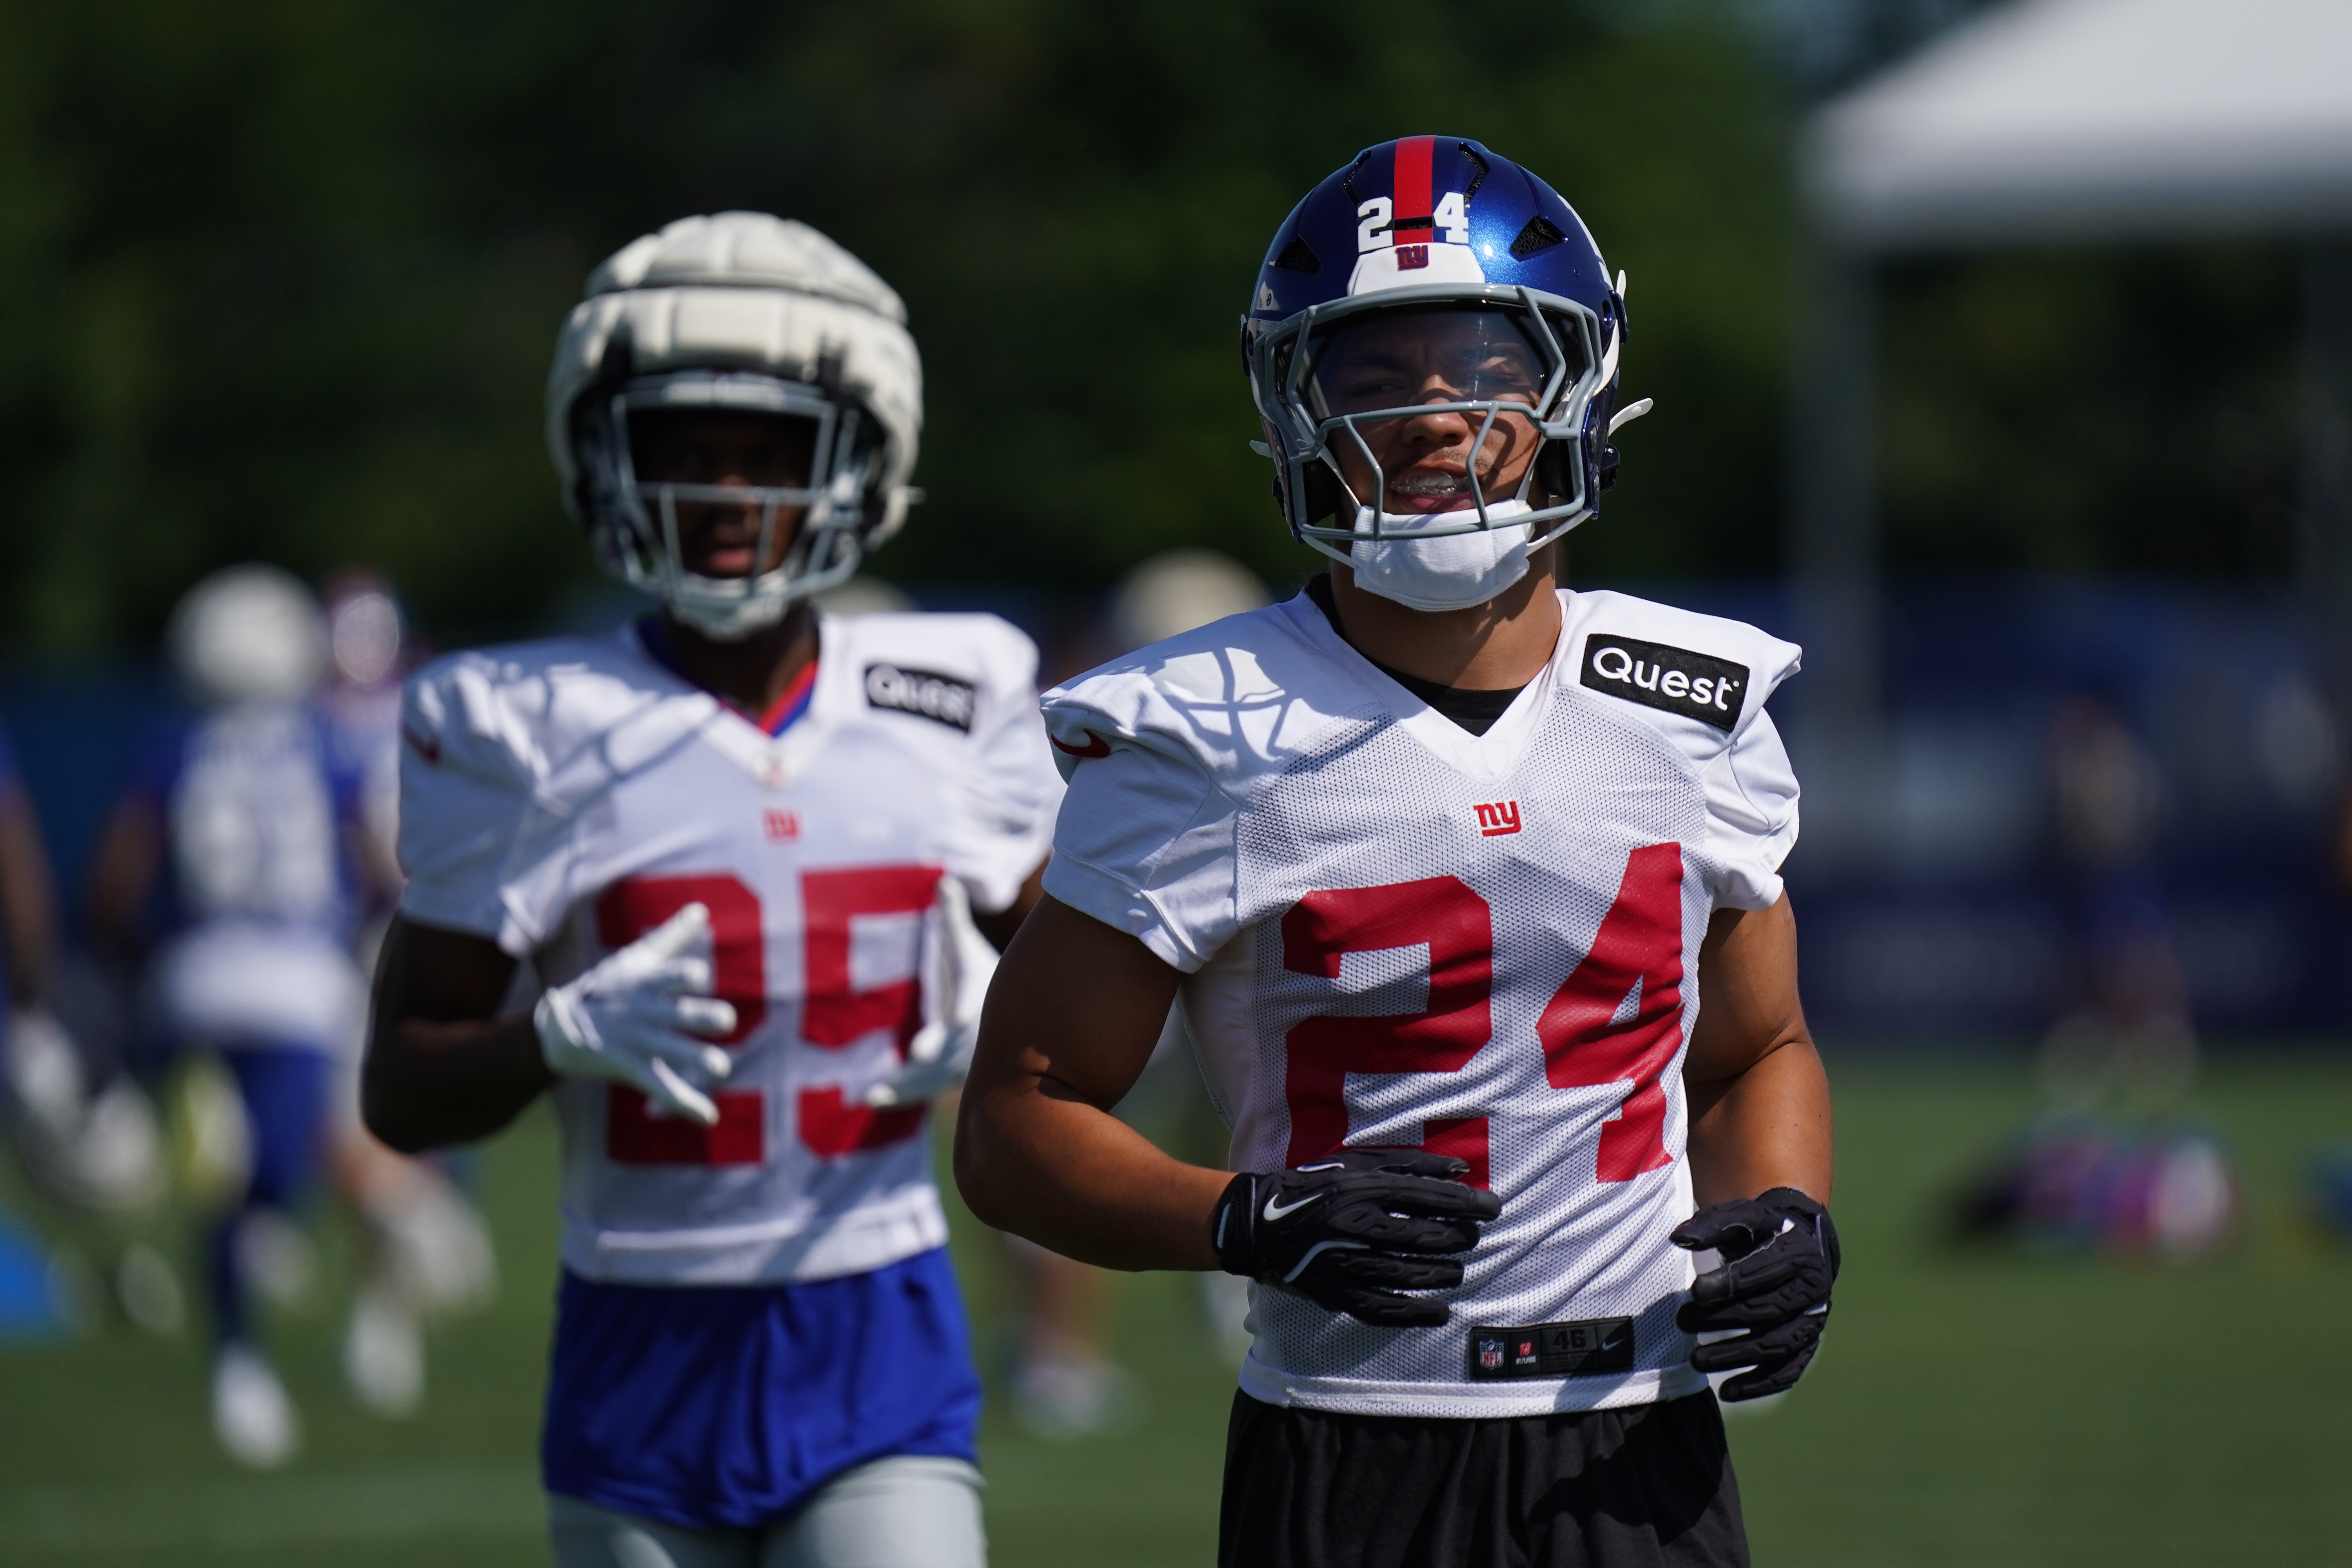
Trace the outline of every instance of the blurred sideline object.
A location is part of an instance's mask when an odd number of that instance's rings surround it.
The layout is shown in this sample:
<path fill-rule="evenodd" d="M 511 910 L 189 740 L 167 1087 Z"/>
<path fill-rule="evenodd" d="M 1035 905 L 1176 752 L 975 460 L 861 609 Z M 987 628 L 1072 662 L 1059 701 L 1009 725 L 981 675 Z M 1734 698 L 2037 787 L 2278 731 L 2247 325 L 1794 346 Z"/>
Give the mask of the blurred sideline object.
<path fill-rule="evenodd" d="M 16 1157 L 37 1185 L 69 1205 L 101 1211 L 135 1211 L 160 1192 L 162 1169 L 155 1118 L 147 1100 L 128 1079 L 92 1060 L 57 1014 L 61 972 L 57 896 L 37 821 L 6 737 L 0 733 L 0 1106 Z"/>
<path fill-rule="evenodd" d="M 1793 740 L 1810 765 L 1813 856 L 1867 860 L 1885 827 L 1876 805 L 1895 761 L 1884 728 L 1881 654 L 1886 630 L 1877 580 L 1874 300 L 1881 271 L 1895 258 L 2003 247 L 2187 241 L 2219 235 L 2267 235 L 2294 241 L 2302 260 L 2300 584 L 2304 610 L 2328 643 L 2322 658 L 2335 711 L 2343 712 L 2352 671 L 2352 101 L 2343 63 L 2352 58 L 2352 9 L 2334 0 L 2247 0 L 2221 13 L 2194 0 L 2027 0 L 1990 13 L 1818 110 L 1807 130 L 1801 168 L 1812 235 L 1798 339 L 1805 347 L 1790 443 L 1796 480 L 1791 538 L 1796 626 L 1812 673 L 1798 694 Z M 1982 474 L 1984 506 L 1999 507 L 2004 475 Z"/>
<path fill-rule="evenodd" d="M 66 1286 L 41 1239 L 13 1215 L 0 1212 L 0 1346 L 53 1340 L 65 1336 L 72 1327 L 72 1310 L 65 1296 Z"/>
<path fill-rule="evenodd" d="M 2168 792 L 2159 766 L 2117 706 L 2104 695 L 2079 691 L 2058 704 L 2046 752 L 2051 804 L 2048 859 L 2064 936 L 2059 1015 L 2044 1037 L 2040 1056 L 2046 1109 L 2005 1153 L 1963 1187 L 1955 1210 L 1958 1231 L 1966 1239 L 2007 1238 L 2041 1251 L 2089 1250 L 2180 1263 L 2209 1260 L 2229 1252 L 2244 1230 L 2243 1181 L 2228 1152 L 2213 1135 L 2174 1122 L 2197 1069 L 2197 1046 L 2156 851 Z"/>
<path fill-rule="evenodd" d="M 1962 1188 L 1954 1207 L 1955 1228 L 1967 1240 L 2009 1239 L 2042 1252 L 2092 1251 L 2177 1263 L 2205 1261 L 2225 1255 L 2242 1236 L 2245 1219 L 2242 1181 L 2225 1148 L 2209 1132 L 2168 1123 L 2141 1127 L 2084 1116 L 2053 1118 L 2021 1133 L 2011 1149 Z"/>
<path fill-rule="evenodd" d="M 1122 651 L 1141 647 L 1231 616 L 1260 608 L 1269 602 L 1263 582 L 1232 558 L 1205 549 L 1179 549 L 1157 554 L 1138 564 L 1118 584 L 1111 595 L 1110 631 Z"/>
<path fill-rule="evenodd" d="M 2313 1224 L 2340 1244 L 2352 1244 L 2352 1142 L 2342 1142 L 2322 1150 L 2312 1160 L 2305 1174 L 2307 1216 Z"/>
<path fill-rule="evenodd" d="M 2090 1110 L 2113 1094 L 2137 1105 L 2166 1107 L 2186 1090 L 2195 1068 L 2196 1041 L 2154 851 L 2165 790 L 2156 764 L 2121 714 L 2101 698 L 2079 694 L 2060 706 L 2049 746 L 2054 826 L 2052 859 L 2071 937 L 2063 1011 L 2043 1040 L 2042 1071 L 2056 1105 L 2078 1112 Z"/>
<path fill-rule="evenodd" d="M 1116 1275 L 1009 1237 L 1005 1248 L 1019 1301 L 1011 1388 L 1013 1419 L 1029 1435 L 1051 1440 L 1076 1438 L 1120 1429 L 1143 1418 L 1141 1384 L 1110 1359 L 1108 1341 L 1117 1292 Z M 1131 650 L 1267 603 L 1265 584 L 1243 565 L 1211 550 L 1180 549 L 1152 556 L 1130 570 L 1109 596 L 1106 631 L 1118 651 Z M 1184 1136 L 1206 1100 L 1180 1010 L 1173 1011 L 1143 1075 L 1117 1110 L 1121 1118 L 1160 1141 Z M 1230 1289 L 1213 1289 L 1202 1299 L 1213 1336 L 1223 1345 L 1233 1341 L 1242 1308 Z M 1220 1147 L 1180 1150 L 1181 1155 L 1223 1162 Z"/>

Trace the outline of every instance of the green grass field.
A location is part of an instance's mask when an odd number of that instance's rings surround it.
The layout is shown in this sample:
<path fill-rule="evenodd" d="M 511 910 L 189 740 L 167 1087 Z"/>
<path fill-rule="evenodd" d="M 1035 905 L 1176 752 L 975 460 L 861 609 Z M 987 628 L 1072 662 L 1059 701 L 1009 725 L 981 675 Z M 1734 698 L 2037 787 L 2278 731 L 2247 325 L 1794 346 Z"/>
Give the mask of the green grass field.
<path fill-rule="evenodd" d="M 1759 1564 L 2352 1564 L 2352 1259 L 2297 1218 L 2300 1166 L 2315 1147 L 2352 1135 L 2352 1062 L 2316 1058 L 2226 1060 L 2209 1072 L 2199 1104 L 2242 1160 L 2255 1212 L 2251 1237 L 2231 1261 L 2198 1269 L 1953 1253 L 1937 1238 L 1939 1194 L 2033 1103 L 2024 1069 L 1998 1064 L 1906 1066 L 1868 1058 L 1834 1063 L 1841 1121 L 1838 1211 L 1849 1261 L 1830 1341 L 1805 1384 L 1779 1408 L 1732 1425 Z M 284 1475 L 252 1478 L 215 1453 L 205 1424 L 198 1339 L 147 1339 L 116 1320 L 79 1343 L 0 1349 L 0 1561 L 11 1564 L 413 1564 L 427 1556 L 436 1568 L 543 1563 L 532 1454 L 553 1266 L 551 1128 L 536 1116 L 491 1148 L 485 1174 L 506 1282 L 496 1309 L 436 1331 L 429 1405 L 415 1421 L 386 1425 L 352 1409 L 333 1372 L 335 1311 L 327 1304 L 279 1322 L 280 1359 L 310 1426 L 306 1457 Z M 1125 1283 L 1119 1353 L 1149 1389 L 1149 1419 L 1121 1436 L 1058 1446 L 1029 1440 L 992 1416 L 983 1437 L 993 1559 L 1001 1567 L 1208 1563 L 1230 1371 L 1199 1325 L 1191 1279 L 1154 1275 Z M 960 1215 L 959 1247 L 984 1343 L 1003 1311 L 992 1250 Z M 320 1216 L 330 1304 L 348 1266 L 336 1220 Z M 47 1226 L 57 1219 L 16 1185 L 0 1185 L 0 1204 Z M 94 1251 L 110 1242 L 103 1230 L 55 1226 Z"/>

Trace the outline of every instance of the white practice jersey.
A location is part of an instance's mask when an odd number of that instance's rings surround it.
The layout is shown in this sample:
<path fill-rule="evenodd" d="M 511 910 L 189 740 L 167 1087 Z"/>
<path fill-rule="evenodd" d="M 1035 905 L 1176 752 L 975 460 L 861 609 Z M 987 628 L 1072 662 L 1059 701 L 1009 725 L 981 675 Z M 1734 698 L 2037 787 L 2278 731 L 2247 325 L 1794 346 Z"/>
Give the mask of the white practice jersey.
<path fill-rule="evenodd" d="M 805 710 L 776 736 L 650 658 L 635 626 L 606 639 L 560 639 L 457 655 L 418 673 L 406 691 L 400 821 L 407 919 L 490 938 L 551 984 L 566 981 L 694 901 L 711 910 L 716 992 L 737 1010 L 732 1075 L 711 1094 L 721 1114 L 715 1128 L 652 1113 L 638 1091 L 585 1079 L 560 1082 L 564 1266 L 589 1280 L 696 1285 L 793 1282 L 870 1271 L 943 1243 L 946 1226 L 929 1171 L 923 1108 L 870 1110 L 863 1094 L 898 1068 L 909 1038 L 943 1002 L 922 995 L 921 954 L 938 938 L 935 902 L 942 873 L 960 879 L 978 910 L 1003 910 L 1045 854 L 1060 788 L 1036 715 L 1034 646 L 1006 623 L 987 615 L 821 616 L 819 659 Z"/>
<path fill-rule="evenodd" d="M 1680 1066 L 1698 1003 L 1693 963 L 1715 910 L 1769 908 L 1797 829 L 1797 786 L 1763 702 L 1797 664 L 1798 649 L 1747 626 L 1608 593 L 1561 594 L 1566 626 L 1551 662 L 1482 738 L 1429 708 L 1355 653 L 1305 595 L 1155 645 L 1046 695 L 1046 725 L 1069 783 L 1045 882 L 1053 896 L 1138 937 L 1186 976 L 1181 1001 L 1239 1170 L 1289 1167 L 1339 1147 L 1420 1147 L 1460 1157 L 1504 1205 L 1469 1258 L 1444 1328 L 1374 1328 L 1278 1288 L 1255 1288 L 1243 1388 L 1262 1400 L 1369 1414 L 1500 1417 L 1644 1403 L 1703 1388 L 1674 1316 L 1694 1270 L 1667 1233 L 1693 1212 Z"/>

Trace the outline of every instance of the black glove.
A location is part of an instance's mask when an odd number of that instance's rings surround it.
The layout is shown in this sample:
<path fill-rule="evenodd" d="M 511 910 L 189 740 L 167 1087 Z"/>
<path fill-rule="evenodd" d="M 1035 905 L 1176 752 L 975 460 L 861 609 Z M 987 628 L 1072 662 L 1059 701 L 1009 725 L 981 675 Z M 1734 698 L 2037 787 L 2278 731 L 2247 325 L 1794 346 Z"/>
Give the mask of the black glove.
<path fill-rule="evenodd" d="M 1675 1245 L 1694 1250 L 1715 1248 L 1725 1259 L 1721 1267 L 1699 1274 L 1675 1321 L 1686 1331 L 1748 1330 L 1738 1337 L 1701 1344 L 1690 1360 L 1703 1373 L 1754 1368 L 1723 1385 L 1719 1394 L 1725 1401 L 1740 1401 L 1782 1392 L 1795 1384 L 1814 1354 L 1829 1312 L 1831 1289 L 1840 1267 L 1840 1243 L 1827 1210 L 1798 1189 L 1780 1186 L 1754 1198 L 1706 1205 L 1669 1235 Z"/>
<path fill-rule="evenodd" d="M 1408 1297 L 1399 1291 L 1458 1287 L 1464 1275 L 1457 1255 L 1475 1246 L 1481 1224 L 1498 1215 L 1501 1203 L 1491 1194 L 1457 1182 L 1469 1167 L 1462 1161 L 1410 1150 L 1343 1150 L 1290 1171 L 1239 1173 L 1228 1186 L 1213 1217 L 1213 1238 L 1224 1270 L 1297 1291 L 1326 1308 L 1381 1327 L 1437 1326 L 1450 1320 L 1444 1302 Z"/>

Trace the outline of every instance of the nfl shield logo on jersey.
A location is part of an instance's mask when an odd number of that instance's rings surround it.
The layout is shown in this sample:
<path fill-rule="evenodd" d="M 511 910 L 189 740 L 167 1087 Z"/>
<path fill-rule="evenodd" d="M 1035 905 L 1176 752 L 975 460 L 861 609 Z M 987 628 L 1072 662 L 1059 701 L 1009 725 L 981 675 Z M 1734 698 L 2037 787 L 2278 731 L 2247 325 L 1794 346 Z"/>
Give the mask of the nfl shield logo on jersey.
<path fill-rule="evenodd" d="M 1496 1339 L 1481 1339 L 1477 1344 L 1479 1364 L 1483 1370 L 1499 1370 L 1505 1362 L 1503 1341 Z"/>

